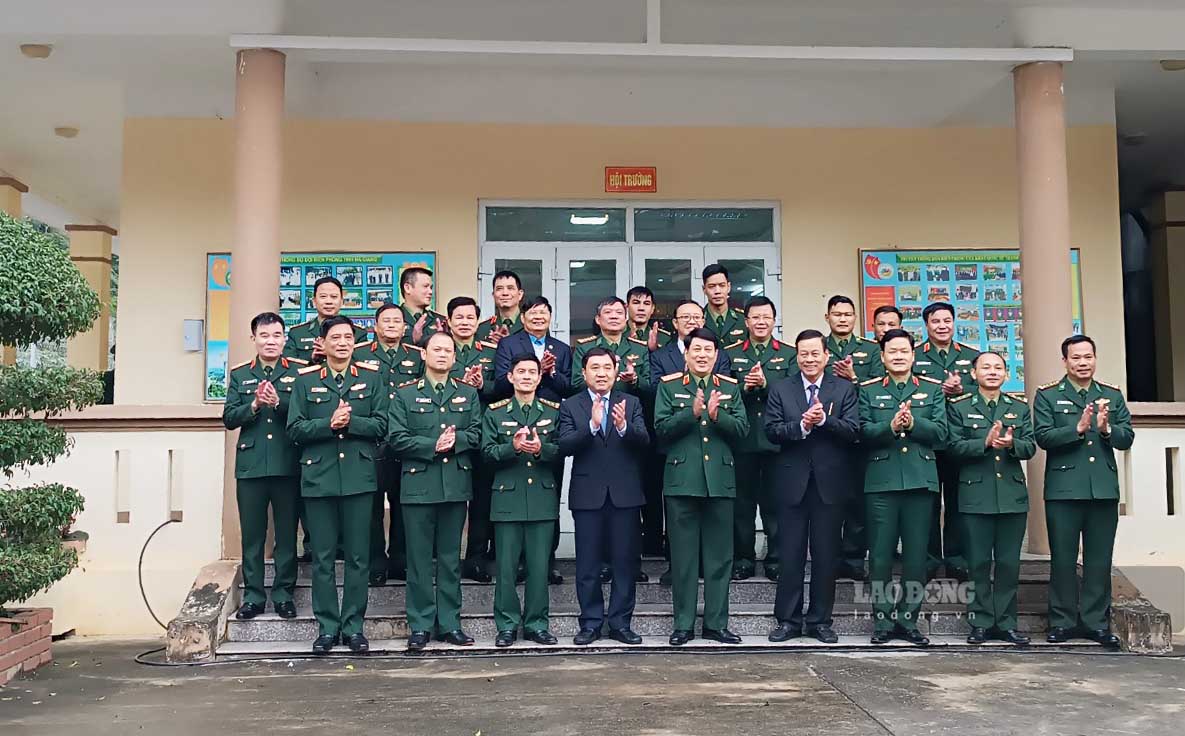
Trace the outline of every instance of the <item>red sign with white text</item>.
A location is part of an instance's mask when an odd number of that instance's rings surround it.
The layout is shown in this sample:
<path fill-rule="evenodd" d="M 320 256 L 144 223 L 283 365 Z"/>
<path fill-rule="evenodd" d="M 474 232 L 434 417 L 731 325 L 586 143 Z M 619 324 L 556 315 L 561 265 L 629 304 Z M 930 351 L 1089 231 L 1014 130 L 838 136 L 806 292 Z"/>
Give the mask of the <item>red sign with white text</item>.
<path fill-rule="evenodd" d="M 657 180 L 656 167 L 622 167 L 606 166 L 605 171 L 605 193 L 657 193 Z"/>

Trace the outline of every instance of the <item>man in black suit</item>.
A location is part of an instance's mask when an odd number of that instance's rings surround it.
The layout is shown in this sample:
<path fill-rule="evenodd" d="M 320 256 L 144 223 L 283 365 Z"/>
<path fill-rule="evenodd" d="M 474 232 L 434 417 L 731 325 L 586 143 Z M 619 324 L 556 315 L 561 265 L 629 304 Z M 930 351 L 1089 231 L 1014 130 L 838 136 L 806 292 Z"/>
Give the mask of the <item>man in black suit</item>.
<path fill-rule="evenodd" d="M 626 644 L 641 644 L 641 638 L 630 627 L 635 601 L 635 584 L 640 565 L 641 532 L 639 511 L 645 502 L 642 481 L 646 447 L 650 442 L 639 398 L 613 389 L 617 376 L 617 358 L 611 351 L 597 346 L 583 355 L 582 373 L 588 389 L 564 401 L 559 416 L 559 444 L 562 455 L 574 457 L 568 499 L 575 523 L 576 587 L 580 608 L 580 630 L 573 640 L 576 645 L 587 645 L 600 638 L 603 620 L 607 619 L 610 638 Z M 607 550 L 611 569 L 611 595 L 606 613 L 599 573 Z"/>
<path fill-rule="evenodd" d="M 674 321 L 677 337 L 666 345 L 650 354 L 650 373 L 652 384 L 656 385 L 662 376 L 674 373 L 683 373 L 686 369 L 684 338 L 694 330 L 704 327 L 705 321 L 703 309 L 697 302 L 690 300 L 683 300 L 675 308 Z M 717 357 L 713 373 L 731 376 L 731 363 L 727 352 L 722 349 L 717 351 Z"/>
<path fill-rule="evenodd" d="M 854 449 L 859 430 L 857 394 L 852 384 L 824 371 L 829 355 L 821 331 L 805 329 L 795 339 L 799 372 L 770 387 L 764 429 L 769 440 L 780 448 L 776 463 L 775 482 L 782 574 L 778 582 L 774 611 L 778 624 L 769 635 L 770 642 L 780 642 L 803 635 L 803 575 L 809 546 L 811 562 L 810 598 L 805 617 L 806 633 L 826 644 L 839 641 L 831 626 L 844 506 L 852 492 Z"/>
<path fill-rule="evenodd" d="M 521 354 L 532 354 L 539 359 L 541 367 L 541 380 L 536 392 L 537 398 L 559 402 L 571 393 L 572 352 L 568 344 L 553 337 L 550 333 L 552 310 L 549 300 L 541 295 L 523 302 L 520 313 L 522 330 L 500 338 L 495 355 L 495 395 L 501 398 L 515 395 L 508 378 L 513 359 Z M 554 533 L 548 579 L 549 585 L 563 584 L 563 578 L 555 564 L 555 555 L 559 540 L 559 525 L 557 521 Z M 555 464 L 555 488 L 562 489 L 563 464 Z"/>
<path fill-rule="evenodd" d="M 542 368 L 542 379 L 536 393 L 538 398 L 559 402 L 571 393 L 572 352 L 569 345 L 549 334 L 553 311 L 549 302 L 544 296 L 537 296 L 525 302 L 520 313 L 523 329 L 500 339 L 495 356 L 495 371 L 496 393 L 500 398 L 512 396 L 514 391 L 508 379 L 513 358 L 520 354 L 533 354 L 540 360 Z"/>

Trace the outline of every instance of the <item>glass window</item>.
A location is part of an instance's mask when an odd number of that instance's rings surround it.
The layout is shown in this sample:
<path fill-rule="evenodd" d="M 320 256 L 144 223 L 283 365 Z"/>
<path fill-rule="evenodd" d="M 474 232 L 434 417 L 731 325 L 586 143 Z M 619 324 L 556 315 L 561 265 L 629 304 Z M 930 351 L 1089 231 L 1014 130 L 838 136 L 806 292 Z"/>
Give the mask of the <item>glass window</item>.
<path fill-rule="evenodd" d="M 570 342 L 574 344 L 575 340 L 595 334 L 595 324 L 594 320 L 596 305 L 608 295 L 616 293 L 617 281 L 617 260 L 612 260 L 569 261 Z"/>
<path fill-rule="evenodd" d="M 750 298 L 757 296 L 765 296 L 765 264 L 763 259 L 719 259 L 718 263 L 728 270 L 730 282 L 732 286 L 729 302 L 732 307 L 743 309 Z"/>
<path fill-rule="evenodd" d="M 692 298 L 692 261 L 688 259 L 653 259 L 647 258 L 644 263 L 645 273 L 645 285 L 653 291 L 655 303 L 655 318 L 668 319 L 673 318 L 675 306 L 681 301 Z"/>
<path fill-rule="evenodd" d="M 524 301 L 543 294 L 543 268 L 542 261 L 537 259 L 531 259 L 495 258 L 494 265 L 495 273 L 500 271 L 507 270 L 515 272 L 520 278 L 524 292 Z"/>
<path fill-rule="evenodd" d="M 773 210 L 769 208 L 636 208 L 635 213 L 635 241 L 640 242 L 773 242 Z"/>
<path fill-rule="evenodd" d="M 624 242 L 626 231 L 626 209 L 600 208 L 526 207 L 487 207 L 486 212 L 486 241 L 554 242 Z"/>

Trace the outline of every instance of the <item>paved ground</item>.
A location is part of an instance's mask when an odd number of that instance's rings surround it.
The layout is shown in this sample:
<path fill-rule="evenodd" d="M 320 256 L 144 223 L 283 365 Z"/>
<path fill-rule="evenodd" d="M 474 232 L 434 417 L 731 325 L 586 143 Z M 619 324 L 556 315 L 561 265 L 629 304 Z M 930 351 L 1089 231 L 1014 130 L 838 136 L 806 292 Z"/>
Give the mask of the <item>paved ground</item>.
<path fill-rule="evenodd" d="M 842 734 L 1144 734 L 1179 733 L 1185 718 L 1185 659 L 1071 653 L 975 654 L 900 652 L 595 655 L 410 660 L 406 658 L 245 663 L 199 668 L 165 668 L 136 665 L 131 658 L 154 643 L 74 640 L 55 644 L 55 665 L 0 689 L 0 733 L 9 736 L 137 734 L 189 735 L 320 733 L 408 735 L 642 734 L 648 736 L 811 733 Z"/>

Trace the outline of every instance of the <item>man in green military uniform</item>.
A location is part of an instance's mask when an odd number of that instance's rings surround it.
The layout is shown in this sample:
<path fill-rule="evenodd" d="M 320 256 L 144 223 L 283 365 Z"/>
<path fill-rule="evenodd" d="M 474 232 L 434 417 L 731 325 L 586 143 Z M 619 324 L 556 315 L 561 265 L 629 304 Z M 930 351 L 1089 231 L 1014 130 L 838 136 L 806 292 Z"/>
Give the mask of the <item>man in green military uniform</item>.
<path fill-rule="evenodd" d="M 858 318 L 853 300 L 845 295 L 834 295 L 828 300 L 825 319 L 829 326 L 829 333 L 824 341 L 833 374 L 838 378 L 858 384 L 871 378 L 884 376 L 884 364 L 880 357 L 879 344 L 856 333 Z M 845 505 L 841 534 L 841 556 L 837 570 L 837 577 L 861 580 L 865 578 L 865 558 L 867 550 L 865 527 L 863 493 L 852 493 L 850 502 Z M 862 487 L 862 479 L 855 473 L 853 480 L 857 488 Z"/>
<path fill-rule="evenodd" d="M 601 300 L 597 305 L 594 320 L 601 334 L 578 339 L 573 347 L 573 365 L 581 365 L 584 354 L 595 347 L 603 347 L 618 356 L 620 368 L 614 390 L 627 392 L 642 397 L 650 390 L 651 383 L 648 342 L 625 336 L 627 321 L 627 310 L 625 302 L 618 297 L 612 296 Z M 572 371 L 572 391 L 579 392 L 586 388 L 582 372 Z"/>
<path fill-rule="evenodd" d="M 722 346 L 747 338 L 743 312 L 739 309 L 730 307 L 731 285 L 729 273 L 725 267 L 717 263 L 706 266 L 702 272 L 702 286 L 706 301 L 704 307 L 705 327 L 716 335 Z"/>
<path fill-rule="evenodd" d="M 662 325 L 662 320 L 654 319 L 655 305 L 653 291 L 645 286 L 634 286 L 627 292 L 626 299 L 629 321 L 625 336 L 647 343 L 648 350 L 652 352 L 668 344 L 673 338 L 673 332 Z"/>
<path fill-rule="evenodd" d="M 307 364 L 323 362 L 325 354 L 321 334 L 321 326 L 328 319 L 339 315 L 343 301 L 343 289 L 341 283 L 335 277 L 327 276 L 317 279 L 314 285 L 313 302 L 317 315 L 315 319 L 293 326 L 289 331 L 283 353 L 285 357 L 297 358 Z M 356 344 L 366 339 L 367 330 L 354 324 L 353 331 Z"/>
<path fill-rule="evenodd" d="M 922 311 L 928 338 L 918 350 L 914 366 L 915 373 L 941 382 L 943 394 L 949 399 L 973 391 L 976 386 L 972 374 L 972 363 L 979 351 L 954 340 L 954 307 L 946 302 L 933 302 Z M 927 572 L 930 577 L 936 576 L 939 567 L 945 565 L 947 575 L 960 580 L 967 580 L 967 563 L 962 550 L 962 522 L 958 507 L 958 464 L 947 460 L 946 453 L 938 454 L 938 470 L 942 492 L 935 500 L 928 550 Z"/>
<path fill-rule="evenodd" d="M 1134 440 L 1130 414 L 1120 388 L 1095 380 L 1096 348 L 1093 339 L 1080 334 L 1066 339 L 1060 347 L 1067 374 L 1062 379 L 1039 387 L 1033 400 L 1036 444 L 1047 451 L 1044 494 L 1051 563 L 1048 642 L 1061 643 L 1080 635 L 1109 647 L 1118 647 L 1119 641 L 1109 628 L 1112 556 L 1118 519 L 1119 488 L 1115 452 L 1129 450 Z M 1082 553 L 1082 583 L 1079 591 L 1077 563 L 1080 542 Z"/>
<path fill-rule="evenodd" d="M 370 581 L 371 585 L 382 585 L 388 577 L 405 580 L 406 570 L 405 539 L 399 502 L 399 479 L 401 471 L 398 461 L 384 439 L 379 446 L 377 465 L 379 490 L 374 497 L 374 511 L 371 534 Z M 405 329 L 402 309 L 391 303 L 385 303 L 375 313 L 375 340 L 358 344 L 355 348 L 354 360 L 372 362 L 378 369 L 390 400 L 398 386 L 419 378 L 423 371 L 422 348 L 402 342 Z M 385 510 L 384 497 L 390 509 L 389 534 L 385 534 L 384 525 Z"/>
<path fill-rule="evenodd" d="M 389 395 L 374 364 L 353 361 L 354 335 L 350 319 L 340 316 L 327 319 L 322 326 L 325 365 L 302 368 L 292 395 L 287 427 L 290 437 L 301 449 L 301 492 L 305 500 L 313 548 L 313 608 L 320 630 L 312 652 L 323 655 L 343 640 L 355 654 L 368 651 L 369 644 L 362 631 L 367 605 L 370 533 L 374 494 L 377 489 L 376 466 L 377 444 L 386 435 Z M 344 583 L 340 607 L 338 601 L 334 557 L 340 541 L 344 562 Z"/>
<path fill-rule="evenodd" d="M 445 329 L 446 322 L 444 316 L 430 309 L 432 302 L 434 283 L 432 271 L 419 266 L 403 269 L 399 278 L 401 300 L 400 307 L 404 314 L 405 326 L 405 341 L 422 347 L 430 335 Z"/>
<path fill-rule="evenodd" d="M 767 544 L 763 567 L 766 577 L 776 581 L 780 575 L 777 522 L 773 477 L 778 447 L 770 443 L 764 432 L 764 416 L 769 388 L 797 370 L 795 349 L 772 337 L 777 311 L 772 301 L 763 295 L 751 299 L 744 310 L 749 339 L 733 343 L 727 349 L 734 376 L 741 385 L 749 430 L 737 447 L 739 461 L 736 466 L 737 493 L 734 505 L 732 579 L 737 580 L 747 579 L 755 575 L 756 517 L 759 510 Z"/>
<path fill-rule="evenodd" d="M 268 525 L 268 509 L 270 504 L 275 541 L 274 546 L 275 575 L 272 587 L 272 600 L 275 611 L 281 618 L 295 618 L 296 609 L 292 599 L 296 578 L 296 500 L 299 494 L 298 451 L 288 437 L 286 426 L 290 400 L 300 360 L 281 357 L 285 336 L 285 324 L 278 314 L 265 311 L 251 321 L 252 340 L 256 348 L 256 357 L 231 368 L 228 392 L 223 413 L 223 424 L 229 430 L 239 429 L 235 462 L 236 494 L 242 539 L 243 601 L 235 616 L 240 619 L 250 619 L 264 612 L 267 598 L 264 587 L 264 549 Z"/>
<path fill-rule="evenodd" d="M 496 313 L 480 323 L 476 333 L 476 340 L 492 345 L 496 347 L 502 338 L 523 330 L 521 310 L 524 294 L 520 277 L 513 271 L 505 270 L 494 273 L 492 295 Z"/>
<path fill-rule="evenodd" d="M 980 645 L 991 637 L 1021 646 L 1029 644 L 1029 638 L 1018 632 L 1017 601 L 1021 549 L 1027 523 L 1028 493 L 1022 461 L 1030 459 L 1037 451 L 1026 400 L 1003 393 L 1000 389 L 1009 376 L 1005 358 L 994 352 L 984 352 L 975 358 L 972 371 L 979 389 L 948 401 L 949 455 L 958 463 L 959 505 L 966 535 L 964 547 L 973 588 L 968 603 L 968 621 L 971 627 L 967 642 Z"/>
<path fill-rule="evenodd" d="M 425 369 L 424 378 L 399 388 L 391 405 L 389 442 L 402 464 L 400 497 L 407 537 L 407 618 L 410 631 L 408 651 L 422 651 L 434 631 L 441 640 L 460 646 L 472 645 L 473 641 L 461 628 L 460 548 L 466 517 L 466 503 L 471 497 L 475 454 L 480 451 L 482 411 L 476 389 L 448 376 L 455 360 L 456 344 L 445 332 L 430 336 L 424 350 Z"/>
<path fill-rule="evenodd" d="M 929 641 L 917 628 L 917 619 L 924 596 L 926 553 L 934 494 L 939 491 L 935 454 L 946 445 L 948 434 L 946 402 L 939 381 L 913 374 L 914 354 L 913 338 L 908 332 L 900 329 L 887 331 L 880 344 L 887 376 L 862 383 L 859 394 L 861 440 L 865 447 L 864 487 L 869 548 L 869 578 L 872 583 L 874 626 L 872 644 L 883 644 L 896 637 L 918 645 L 928 645 Z M 893 561 L 900 540 L 902 567 L 900 598 L 891 589 Z"/>
<path fill-rule="evenodd" d="M 662 377 L 656 398 L 655 423 L 656 436 L 666 455 L 664 490 L 671 561 L 674 628 L 668 643 L 679 647 L 694 638 L 698 591 L 698 572 L 702 558 L 704 585 L 703 637 L 726 644 L 740 644 L 741 638 L 728 629 L 728 600 L 733 554 L 733 502 L 736 492 L 734 449 L 750 430 L 737 379 L 713 373 L 719 346 L 715 334 L 700 327 L 686 337 L 686 371 Z"/>
<path fill-rule="evenodd" d="M 472 387 L 478 394 L 482 406 L 487 405 L 495 396 L 495 365 L 496 347 L 475 339 L 480 317 L 480 309 L 473 297 L 461 296 L 449 300 L 446 309 L 448 316 L 448 327 L 455 342 L 455 359 L 449 375 L 458 382 Z M 466 555 L 462 570 L 462 577 L 478 582 L 487 583 L 493 580 L 487 568 L 493 543 L 492 525 L 489 519 L 491 474 L 482 461 L 479 448 L 474 455 L 474 471 L 472 483 L 472 499 L 468 511 L 468 530 L 466 544 Z"/>
<path fill-rule="evenodd" d="M 506 647 L 514 643 L 520 625 L 527 640 L 544 645 L 554 645 L 557 640 L 549 630 L 549 605 L 548 578 L 555 525 L 559 510 L 559 489 L 556 482 L 556 466 L 562 463 L 556 436 L 559 412 L 559 403 L 536 398 L 535 392 L 541 379 L 541 362 L 532 354 L 519 354 L 513 358 L 508 378 L 514 388 L 514 396 L 491 404 L 485 413 L 482 432 L 483 457 L 493 473 L 491 513 L 498 553 L 498 569 L 493 614 L 497 628 L 496 647 Z M 525 558 L 525 599 L 520 603 L 515 585 L 519 558 Z"/>

